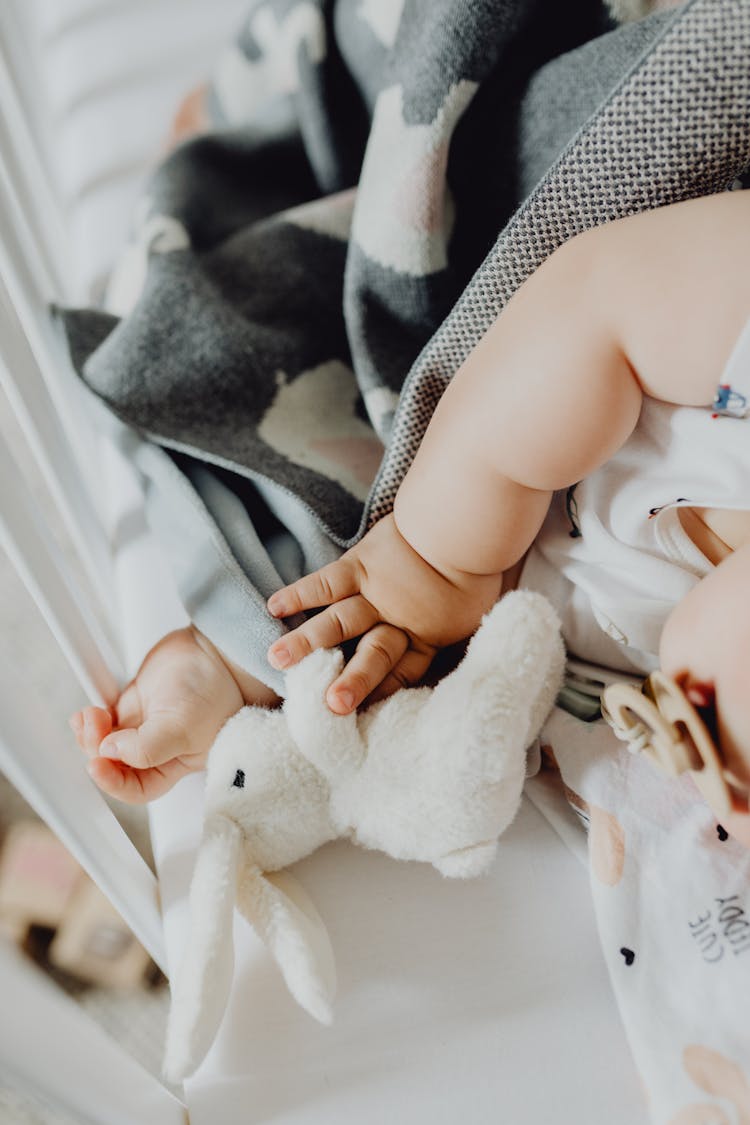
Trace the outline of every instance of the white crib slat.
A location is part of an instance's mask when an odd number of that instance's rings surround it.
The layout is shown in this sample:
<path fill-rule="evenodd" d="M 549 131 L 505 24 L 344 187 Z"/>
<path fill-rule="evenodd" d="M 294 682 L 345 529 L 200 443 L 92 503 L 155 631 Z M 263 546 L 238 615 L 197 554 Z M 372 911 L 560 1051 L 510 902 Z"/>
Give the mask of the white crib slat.
<path fill-rule="evenodd" d="M 110 900 L 137 937 L 163 971 L 166 965 L 158 891 L 155 877 L 86 773 L 83 755 L 75 746 L 69 732 L 57 728 L 45 708 L 44 701 L 34 697 L 17 670 L 5 665 L 0 676 L 0 769 L 36 812 L 49 826 Z"/>
<path fill-rule="evenodd" d="M 23 480 L 20 469 L 5 448 L 0 445 L 0 479 L 3 483 L 0 499 L 0 539 L 33 598 L 40 609 L 87 696 L 92 702 L 105 706 L 117 700 L 118 686 L 124 682 L 124 673 L 119 660 L 94 615 L 77 589 L 76 584 L 44 523 L 33 495 Z"/>
<path fill-rule="evenodd" d="M 6 1018 L 0 1020 L 0 1067 L 22 1088 L 40 1095 L 82 1125 L 131 1125 L 147 1123 L 155 1125 L 187 1125 L 187 1114 L 184 1105 L 115 1042 L 80 1008 L 19 953 L 9 946 L 0 943 L 0 986 Z M 14 1013 L 14 1019 L 7 1018 L 8 1011 Z"/>
<path fill-rule="evenodd" d="M 50 301 L 72 304 L 74 295 L 55 286 L 44 264 L 44 250 L 28 220 L 27 203 L 22 193 L 23 187 L 14 178 L 0 138 L 0 271 L 11 303 L 48 381 L 50 375 L 49 358 L 58 356 L 61 349 L 60 341 L 53 331 L 50 316 Z M 62 389 L 58 390 L 58 378 L 53 379 L 49 389 L 56 403 L 63 424 L 69 435 L 79 433 L 80 427 L 71 422 L 83 391 L 74 381 L 68 363 Z M 88 459 L 82 455 L 80 459 L 85 466 Z"/>
<path fill-rule="evenodd" d="M 3 251 L 0 247 L 0 383 L 6 394 L 93 588 L 102 606 L 107 608 L 111 583 L 111 559 L 106 532 L 92 502 L 87 480 L 96 480 L 92 466 L 88 479 L 73 454 L 71 441 L 62 426 L 57 405 L 53 401 L 39 364 L 10 297 L 2 270 Z M 86 443 L 91 451 L 94 443 L 83 418 L 78 421 L 78 445 Z"/>
<path fill-rule="evenodd" d="M 48 296 L 61 298 L 68 295 L 70 271 L 65 268 L 70 255 L 69 241 L 66 235 L 60 206 L 53 192 L 48 171 L 41 162 L 37 147 L 32 140 L 28 122 L 6 61 L 9 45 L 0 41 L 0 149 L 8 177 L 22 206 L 25 220 L 33 235 L 37 253 L 44 262 L 50 282 Z"/>
<path fill-rule="evenodd" d="M 72 371 L 51 323 L 48 306 L 52 300 L 70 301 L 70 247 L 61 208 L 28 125 L 34 125 L 14 83 L 14 71 L 3 54 L 13 53 L 9 35 L 16 34 L 30 54 L 26 13 L 13 2 L 0 19 L 0 337 L 5 368 L 0 377 L 17 417 L 104 608 L 108 602 L 110 553 L 97 507 L 95 441 L 87 414 L 84 391 Z M 44 101 L 38 92 L 39 74 L 29 78 L 37 93 L 31 100 Z"/>
<path fill-rule="evenodd" d="M 29 201 L 19 195 L 19 185 L 14 182 L 12 168 L 5 150 L 0 146 L 0 221 L 3 233 L 3 243 L 6 248 L 12 246 L 15 258 L 28 277 L 32 279 L 34 290 L 40 294 L 45 303 L 54 299 L 60 300 L 63 296 L 50 266 L 49 253 L 39 244 L 28 216 Z M 5 141 L 0 136 L 0 145 Z"/>
<path fill-rule="evenodd" d="M 34 27 L 34 14 L 35 0 L 5 0 L 0 6 L 0 41 L 5 47 L 7 68 L 18 95 L 18 99 L 41 163 L 52 178 L 54 167 L 53 151 L 54 121 L 50 109 L 48 95 L 39 51 L 40 43 Z"/>

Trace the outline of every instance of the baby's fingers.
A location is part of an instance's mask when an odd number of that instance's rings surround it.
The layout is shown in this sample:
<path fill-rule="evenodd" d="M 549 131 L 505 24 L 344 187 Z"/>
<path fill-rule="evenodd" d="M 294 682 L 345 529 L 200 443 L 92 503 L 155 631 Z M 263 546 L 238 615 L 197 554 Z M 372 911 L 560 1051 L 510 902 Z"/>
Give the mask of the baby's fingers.
<path fill-rule="evenodd" d="M 89 706 L 71 716 L 69 723 L 80 748 L 90 756 L 97 754 L 101 741 L 112 731 L 113 725 L 111 713 L 101 707 Z"/>
<path fill-rule="evenodd" d="M 355 709 L 388 675 L 403 658 L 409 643 L 408 636 L 401 630 L 386 623 L 375 626 L 362 637 L 354 654 L 342 673 L 327 691 L 326 700 L 330 709 L 337 714 L 347 714 Z"/>
<path fill-rule="evenodd" d="M 283 669 L 293 665 L 318 648 L 332 648 L 348 640 L 365 633 L 378 623 L 378 613 L 364 597 L 354 596 L 339 602 L 309 620 L 274 643 L 268 650 L 268 660 L 275 669 Z"/>
<path fill-rule="evenodd" d="M 289 617 L 308 609 L 330 605 L 357 594 L 360 588 L 358 567 L 352 559 L 344 557 L 300 579 L 296 582 L 274 593 L 268 600 L 267 607 L 272 616 L 279 618 Z"/>
<path fill-rule="evenodd" d="M 120 762 L 101 757 L 92 759 L 87 766 L 90 775 L 98 787 L 109 796 L 130 804 L 140 804 L 149 802 L 163 795 L 182 777 L 192 771 L 185 763 L 177 758 L 161 766 L 142 770 L 134 769 Z"/>
<path fill-rule="evenodd" d="M 420 683 L 428 672 L 435 654 L 434 651 L 421 651 L 410 648 L 392 670 L 373 691 L 368 701 L 372 703 L 389 696 L 401 688 L 414 686 Z"/>
<path fill-rule="evenodd" d="M 177 717 L 169 713 L 151 716 L 138 727 L 117 729 L 106 737 L 99 747 L 99 756 L 139 770 L 162 768 L 181 755 L 188 756 L 190 752 L 189 742 L 183 725 Z"/>

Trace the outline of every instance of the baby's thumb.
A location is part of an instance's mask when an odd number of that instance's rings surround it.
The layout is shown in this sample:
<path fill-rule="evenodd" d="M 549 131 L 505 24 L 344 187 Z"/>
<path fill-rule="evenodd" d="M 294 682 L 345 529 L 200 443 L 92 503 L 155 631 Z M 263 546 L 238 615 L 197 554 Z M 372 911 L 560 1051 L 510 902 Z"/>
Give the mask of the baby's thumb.
<path fill-rule="evenodd" d="M 189 748 L 186 733 L 182 724 L 176 716 L 165 714 L 150 717 L 137 728 L 125 728 L 114 731 L 103 740 L 99 748 L 99 756 L 119 761 L 133 768 L 142 770 L 163 765 L 167 762 L 188 752 Z"/>

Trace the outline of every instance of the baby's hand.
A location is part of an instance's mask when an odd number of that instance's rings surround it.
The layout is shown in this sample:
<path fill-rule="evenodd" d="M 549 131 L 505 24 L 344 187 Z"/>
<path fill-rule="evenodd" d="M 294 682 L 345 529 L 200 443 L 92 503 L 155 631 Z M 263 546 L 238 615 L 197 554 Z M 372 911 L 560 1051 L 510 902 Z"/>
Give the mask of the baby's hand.
<path fill-rule="evenodd" d="M 97 785 L 107 794 L 129 803 L 141 803 L 157 798 L 169 790 L 182 776 L 203 768 L 209 748 L 223 723 L 243 705 L 243 694 L 215 646 L 190 626 L 167 635 L 147 654 L 134 680 L 123 691 L 113 708 L 88 707 L 72 716 L 70 723 L 79 745 L 89 758 L 88 771 Z"/>
<path fill-rule="evenodd" d="M 403 686 L 414 685 L 425 675 L 437 651 L 472 634 L 500 594 L 503 575 L 483 576 L 466 574 L 445 576 L 425 561 L 400 533 L 391 514 L 376 524 L 364 538 L 337 561 L 275 593 L 268 601 L 269 613 L 279 618 L 317 607 L 328 607 L 270 647 L 268 660 L 277 669 L 289 668 L 315 649 L 333 647 L 353 638 L 360 638 L 354 655 L 327 693 L 328 706 L 336 713 L 348 714 L 367 698 L 381 698 Z"/>

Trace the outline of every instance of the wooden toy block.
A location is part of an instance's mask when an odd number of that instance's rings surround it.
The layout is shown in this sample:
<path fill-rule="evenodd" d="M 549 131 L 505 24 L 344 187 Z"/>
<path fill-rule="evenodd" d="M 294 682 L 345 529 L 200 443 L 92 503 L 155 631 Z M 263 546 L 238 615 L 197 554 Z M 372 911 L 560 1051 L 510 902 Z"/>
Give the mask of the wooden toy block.
<path fill-rule="evenodd" d="M 132 988 L 143 985 L 151 962 L 149 955 L 137 940 L 110 902 L 90 879 L 85 875 L 79 880 L 48 951 L 49 960 L 52 965 L 91 983 L 113 988 Z"/>
<path fill-rule="evenodd" d="M 59 923 L 81 874 L 79 865 L 45 824 L 32 820 L 24 820 L 14 824 L 8 829 L 0 855 L 0 921 L 5 929 L 15 934 L 25 931 L 32 924 L 55 928 Z"/>

